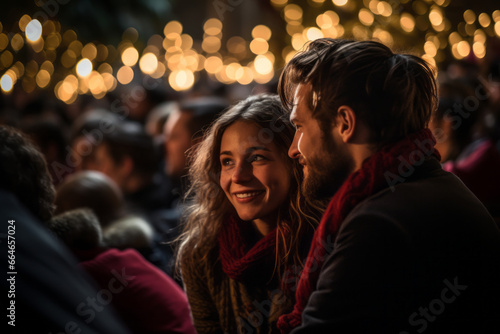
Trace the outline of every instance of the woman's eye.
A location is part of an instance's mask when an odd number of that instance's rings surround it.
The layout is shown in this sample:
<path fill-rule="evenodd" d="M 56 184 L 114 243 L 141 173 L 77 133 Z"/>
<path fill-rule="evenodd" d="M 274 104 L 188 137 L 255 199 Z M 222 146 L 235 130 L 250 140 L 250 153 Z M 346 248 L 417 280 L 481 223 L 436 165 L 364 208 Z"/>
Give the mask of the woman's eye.
<path fill-rule="evenodd" d="M 221 161 L 221 165 L 224 166 L 230 166 L 232 164 L 232 160 L 230 159 L 222 159 Z"/>
<path fill-rule="evenodd" d="M 251 156 L 249 160 L 250 162 L 261 161 L 267 159 L 264 156 L 260 155 L 255 155 Z"/>

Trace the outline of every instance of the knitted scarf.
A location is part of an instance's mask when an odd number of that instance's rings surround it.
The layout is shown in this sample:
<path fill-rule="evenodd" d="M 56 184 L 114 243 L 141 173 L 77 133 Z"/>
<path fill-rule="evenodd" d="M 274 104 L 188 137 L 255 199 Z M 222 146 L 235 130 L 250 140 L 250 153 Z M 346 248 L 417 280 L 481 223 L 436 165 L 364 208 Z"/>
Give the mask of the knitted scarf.
<path fill-rule="evenodd" d="M 296 301 L 293 311 L 289 314 L 281 316 L 278 322 L 278 327 L 282 333 L 288 333 L 295 328 L 301 325 L 301 316 L 311 294 L 315 289 L 323 263 L 328 254 L 328 250 L 323 246 L 329 235 L 334 240 L 343 221 L 355 206 L 370 196 L 390 186 L 390 181 L 404 182 L 405 177 L 409 177 L 413 166 L 421 165 L 426 157 L 433 155 L 440 159 L 439 154 L 434 148 L 436 142 L 430 130 L 425 129 L 411 135 L 399 142 L 384 147 L 365 160 L 360 169 L 350 175 L 335 194 L 329 204 L 314 235 L 312 243 L 306 263 L 302 272 L 296 293 Z"/>
<path fill-rule="evenodd" d="M 258 282 L 269 281 L 272 277 L 275 261 L 276 243 L 276 228 L 252 246 L 247 237 L 254 234 L 253 227 L 250 222 L 246 222 L 232 217 L 227 220 L 223 226 L 218 238 L 219 244 L 219 252 L 223 270 L 230 278 L 239 281 L 247 281 Z"/>

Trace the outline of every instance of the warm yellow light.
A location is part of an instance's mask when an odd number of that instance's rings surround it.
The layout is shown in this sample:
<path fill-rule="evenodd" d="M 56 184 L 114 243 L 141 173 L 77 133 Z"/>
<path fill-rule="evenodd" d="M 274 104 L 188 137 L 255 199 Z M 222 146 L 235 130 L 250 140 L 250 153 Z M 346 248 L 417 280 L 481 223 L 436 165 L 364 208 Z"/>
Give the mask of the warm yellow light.
<path fill-rule="evenodd" d="M 477 57 L 481 59 L 482 57 L 483 59 L 486 54 L 486 51 L 485 46 L 483 43 L 479 42 L 475 42 L 473 45 L 473 51 L 476 56 Z"/>
<path fill-rule="evenodd" d="M 88 59 L 84 58 L 77 63 L 76 67 L 76 71 L 79 77 L 87 77 L 92 71 L 93 67 L 91 61 Z"/>
<path fill-rule="evenodd" d="M 436 9 L 433 9 L 429 14 L 429 19 L 432 25 L 435 26 L 440 26 L 443 21 L 443 17 L 440 11 Z"/>
<path fill-rule="evenodd" d="M 206 52 L 209 53 L 213 53 L 218 52 L 221 46 L 221 41 L 218 37 L 214 36 L 207 36 L 207 37 L 203 39 L 202 45 L 202 49 Z"/>
<path fill-rule="evenodd" d="M 97 50 L 96 46 L 92 43 L 89 43 L 83 47 L 81 53 L 82 57 L 86 58 L 92 61 L 93 60 L 94 60 L 97 55 Z"/>
<path fill-rule="evenodd" d="M 110 64 L 106 63 L 104 63 L 100 65 L 97 70 L 98 70 L 98 72 L 102 74 L 106 73 L 113 74 L 113 69 Z"/>
<path fill-rule="evenodd" d="M 230 63 L 227 67 L 226 65 L 225 71 L 228 78 L 233 81 L 236 81 L 236 74 L 241 67 L 242 67 L 239 63 L 235 62 L 232 62 L 234 63 Z"/>
<path fill-rule="evenodd" d="M 31 42 L 35 42 L 40 39 L 40 38 L 42 34 L 42 26 L 41 24 L 38 20 L 34 19 L 36 20 L 32 20 L 27 24 L 25 32 L 26 34 L 26 38 Z"/>
<path fill-rule="evenodd" d="M 500 36 L 500 21 L 499 21 L 495 23 L 494 28 L 497 35 Z"/>
<path fill-rule="evenodd" d="M 134 74 L 133 70 L 131 67 L 127 66 L 123 66 L 118 70 L 117 75 L 117 79 L 120 84 L 125 85 L 129 83 L 133 80 Z"/>
<path fill-rule="evenodd" d="M 151 77 L 157 79 L 161 78 L 165 73 L 166 69 L 166 67 L 162 62 L 158 62 L 158 65 L 156 70 L 154 73 L 150 74 Z"/>
<path fill-rule="evenodd" d="M 13 57 L 12 53 L 8 50 L 6 50 L 1 54 L 0 59 L 0 61 L 1 65 L 5 68 L 10 66 L 13 62 Z"/>
<path fill-rule="evenodd" d="M 139 66 L 142 72 L 149 75 L 155 72 L 158 66 L 158 60 L 156 56 L 152 53 L 145 53 L 141 58 L 139 62 Z"/>
<path fill-rule="evenodd" d="M 46 70 L 51 76 L 54 72 L 54 67 L 52 63 L 50 61 L 46 60 L 45 63 L 44 61 L 40 67 L 40 69 L 43 69 Z"/>
<path fill-rule="evenodd" d="M 97 71 L 93 71 L 90 76 L 88 85 L 90 90 L 93 95 L 99 95 L 106 90 L 106 89 L 103 78 L 102 77 Z"/>
<path fill-rule="evenodd" d="M 103 73 L 102 76 L 106 90 L 107 91 L 111 91 L 115 89 L 117 84 L 116 81 L 116 80 L 112 74 L 107 73 Z"/>
<path fill-rule="evenodd" d="M 437 49 L 434 43 L 430 41 L 426 41 L 424 45 L 424 50 L 426 53 L 427 54 L 432 57 L 435 57 L 437 53 Z"/>
<path fill-rule="evenodd" d="M 256 39 L 257 38 L 261 38 L 267 41 L 271 38 L 272 33 L 270 28 L 264 25 L 258 25 L 254 27 L 252 31 L 252 37 Z"/>
<path fill-rule="evenodd" d="M 413 31 L 415 26 L 415 20 L 412 15 L 407 13 L 403 13 L 401 16 L 400 21 L 401 27 L 405 32 L 409 32 L 408 33 Z"/>
<path fill-rule="evenodd" d="M 255 58 L 254 65 L 256 72 L 263 75 L 270 73 L 273 69 L 273 65 L 271 61 L 266 57 L 262 55 L 260 55 Z"/>
<path fill-rule="evenodd" d="M 222 26 L 223 26 L 221 21 L 215 18 L 211 18 L 206 21 L 204 25 L 204 30 L 207 35 L 218 35 L 222 30 Z"/>
<path fill-rule="evenodd" d="M 9 43 L 9 39 L 6 34 L 2 33 L 0 35 L 0 50 L 1 50 L 5 49 L 8 45 Z"/>
<path fill-rule="evenodd" d="M 239 54 L 246 53 L 246 42 L 243 38 L 238 36 L 235 36 L 230 38 L 227 42 L 227 47 L 228 51 L 234 54 Z"/>
<path fill-rule="evenodd" d="M 490 17 L 485 13 L 481 13 L 478 18 L 478 20 L 482 27 L 486 28 L 487 27 L 490 25 L 491 21 Z"/>
<path fill-rule="evenodd" d="M 36 77 L 36 82 L 37 84 L 40 88 L 44 88 L 49 84 L 51 76 L 50 76 L 49 72 L 43 69 L 39 71 Z"/>
<path fill-rule="evenodd" d="M 377 10 L 381 16 L 389 17 L 392 13 L 392 8 L 390 4 L 384 1 L 380 1 L 377 5 Z"/>
<path fill-rule="evenodd" d="M 286 63 L 288 63 L 297 53 L 297 51 L 295 50 L 292 50 L 288 51 L 284 58 Z"/>
<path fill-rule="evenodd" d="M 256 38 L 250 42 L 250 50 L 255 54 L 262 54 L 266 53 L 269 49 L 269 45 L 267 41 L 264 39 L 260 38 Z"/>
<path fill-rule="evenodd" d="M 311 41 L 314 40 L 324 37 L 322 32 L 318 28 L 312 27 L 313 28 L 308 28 L 306 31 L 306 35 L 307 39 Z"/>
<path fill-rule="evenodd" d="M 348 0 L 332 0 L 333 4 L 337 6 L 343 6 L 347 4 Z"/>
<path fill-rule="evenodd" d="M 167 38 L 172 39 L 176 38 L 174 37 L 181 34 L 183 29 L 182 25 L 180 22 L 176 21 L 172 21 L 168 23 L 167 23 L 164 28 L 164 34 Z"/>
<path fill-rule="evenodd" d="M 12 37 L 11 42 L 12 49 L 15 51 L 19 51 L 22 48 L 24 44 L 24 40 L 20 34 L 16 34 Z"/>
<path fill-rule="evenodd" d="M 7 74 L 4 74 L 0 79 L 0 86 L 2 90 L 3 91 L 7 93 L 11 91 L 13 88 L 14 82 L 11 76 Z"/>
<path fill-rule="evenodd" d="M 306 41 L 301 33 L 297 33 L 292 36 L 292 45 L 294 49 L 298 51 L 302 49 Z"/>
<path fill-rule="evenodd" d="M 32 20 L 30 16 L 26 14 L 19 19 L 19 26 L 20 30 L 24 32 L 28 23 Z"/>
<path fill-rule="evenodd" d="M 173 71 L 169 76 L 169 83 L 172 88 L 177 91 L 181 91 L 186 90 L 192 87 L 194 83 L 194 75 L 192 71 L 186 70 L 180 70 L 178 71 Z"/>
<path fill-rule="evenodd" d="M 462 59 L 463 57 L 458 51 L 458 42 L 457 44 L 453 44 L 451 50 L 452 50 L 452 54 L 454 57 L 454 58 L 458 59 Z"/>
<path fill-rule="evenodd" d="M 303 11 L 301 7 L 297 5 L 293 4 L 289 4 L 284 8 L 284 12 L 285 18 L 288 21 L 297 21 L 302 19 Z"/>
<path fill-rule="evenodd" d="M 129 66 L 134 66 L 137 62 L 139 58 L 139 54 L 137 50 L 133 47 L 128 47 L 128 48 L 124 50 L 121 56 L 121 59 L 124 65 Z"/>
<path fill-rule="evenodd" d="M 193 39 L 190 35 L 186 34 L 182 34 L 181 37 L 181 48 L 184 50 L 188 50 L 192 48 L 193 44 Z"/>
<path fill-rule="evenodd" d="M 287 4 L 288 0 L 271 0 L 272 4 L 276 6 L 282 6 L 286 4 Z"/>
<path fill-rule="evenodd" d="M 463 57 L 467 57 L 469 55 L 470 51 L 470 46 L 468 42 L 466 41 L 462 41 L 458 43 L 457 48 L 458 53 Z"/>
<path fill-rule="evenodd" d="M 458 44 L 462 39 L 460 35 L 456 32 L 452 32 L 449 36 L 448 38 L 451 45 Z"/>
<path fill-rule="evenodd" d="M 424 54 L 422 57 L 423 61 L 424 59 L 430 66 L 435 68 L 436 67 L 436 63 L 435 59 L 431 56 L 427 54 Z"/>
<path fill-rule="evenodd" d="M 492 14 L 492 16 L 491 14 L 493 20 L 495 21 L 493 22 L 496 22 L 500 21 L 500 10 L 495 10 Z"/>
<path fill-rule="evenodd" d="M 465 11 L 463 15 L 465 22 L 469 24 L 473 24 L 475 22 L 476 18 L 476 14 L 471 10 L 469 9 Z"/>
<path fill-rule="evenodd" d="M 76 60 L 76 54 L 71 50 L 67 50 L 62 54 L 61 59 L 61 63 L 64 67 L 69 68 L 73 66 L 75 64 Z"/>
<path fill-rule="evenodd" d="M 245 66 L 240 68 L 236 71 L 236 80 L 242 85 L 246 85 L 250 84 L 253 80 L 253 73 L 251 69 Z"/>
<path fill-rule="evenodd" d="M 365 8 L 363 8 L 359 11 L 358 16 L 358 17 L 361 23 L 367 26 L 371 26 L 372 25 L 374 21 L 374 17 L 372 13 L 367 9 Z"/>
<path fill-rule="evenodd" d="M 204 65 L 205 70 L 210 74 L 214 74 L 222 70 L 223 66 L 223 62 L 220 58 L 215 56 L 211 56 L 211 57 L 206 58 Z"/>

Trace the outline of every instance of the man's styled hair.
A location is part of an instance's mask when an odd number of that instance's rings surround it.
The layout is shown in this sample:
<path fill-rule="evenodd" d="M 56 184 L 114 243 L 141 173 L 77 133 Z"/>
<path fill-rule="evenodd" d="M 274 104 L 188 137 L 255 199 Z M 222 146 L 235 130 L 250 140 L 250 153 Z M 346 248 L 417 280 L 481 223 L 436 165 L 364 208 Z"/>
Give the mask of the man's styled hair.
<path fill-rule="evenodd" d="M 55 196 L 55 192 L 45 159 L 42 154 L 29 140 L 25 135 L 11 127 L 0 125 L 0 188 L 12 192 L 25 207 L 35 216 L 42 221 L 46 221 L 51 218 L 54 208 L 53 202 Z"/>
<path fill-rule="evenodd" d="M 437 87 L 433 69 L 421 58 L 407 54 L 396 54 L 383 44 L 373 41 L 358 41 L 323 38 L 311 42 L 304 51 L 297 54 L 285 67 L 281 75 L 279 86 L 280 98 L 287 109 L 292 110 L 295 90 L 299 84 L 310 85 L 312 94 L 309 98 L 309 107 L 325 133 L 335 124 L 338 108 L 343 105 L 351 107 L 359 119 L 370 128 L 373 143 L 384 144 L 396 141 L 427 126 L 432 112 L 437 106 Z"/>

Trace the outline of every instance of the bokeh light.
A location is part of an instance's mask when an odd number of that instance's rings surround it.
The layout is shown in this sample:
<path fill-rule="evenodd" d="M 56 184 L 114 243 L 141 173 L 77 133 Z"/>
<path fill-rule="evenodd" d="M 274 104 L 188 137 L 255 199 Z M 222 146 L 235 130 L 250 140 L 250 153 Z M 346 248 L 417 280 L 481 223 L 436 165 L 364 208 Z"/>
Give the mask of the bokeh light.
<path fill-rule="evenodd" d="M 76 67 L 76 71 L 79 77 L 85 77 L 89 75 L 92 71 L 93 65 L 92 67 L 92 62 L 88 59 L 84 58 L 77 63 Z"/>

